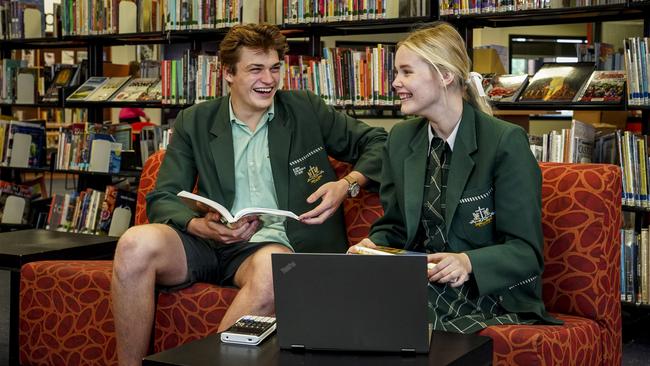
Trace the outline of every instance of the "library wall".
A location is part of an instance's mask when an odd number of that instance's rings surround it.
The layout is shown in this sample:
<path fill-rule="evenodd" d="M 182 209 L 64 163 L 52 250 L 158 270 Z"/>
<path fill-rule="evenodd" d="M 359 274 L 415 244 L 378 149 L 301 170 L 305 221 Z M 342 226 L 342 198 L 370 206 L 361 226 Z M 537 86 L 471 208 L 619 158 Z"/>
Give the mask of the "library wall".
<path fill-rule="evenodd" d="M 630 20 L 628 21 L 604 22 L 602 24 L 602 42 L 608 43 L 614 45 L 615 48 L 623 48 L 623 40 L 632 37 L 637 37 L 643 34 L 643 20 Z"/>
<path fill-rule="evenodd" d="M 476 28 L 473 32 L 473 47 L 492 45 L 499 45 L 508 47 L 509 39 L 510 34 L 524 35 L 575 36 L 586 36 L 587 29 L 586 24 L 580 23 L 578 24 L 543 26 L 512 27 L 500 28 Z"/>

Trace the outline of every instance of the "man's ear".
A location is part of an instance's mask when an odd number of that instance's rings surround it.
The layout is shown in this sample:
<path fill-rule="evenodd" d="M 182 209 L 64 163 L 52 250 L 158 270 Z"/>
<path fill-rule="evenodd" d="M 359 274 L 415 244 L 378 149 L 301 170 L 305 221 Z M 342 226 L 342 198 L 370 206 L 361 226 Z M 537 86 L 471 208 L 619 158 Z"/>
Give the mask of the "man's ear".
<path fill-rule="evenodd" d="M 231 72 L 231 71 L 230 67 L 224 67 L 223 72 L 223 76 L 224 78 L 229 84 L 232 83 L 233 75 Z"/>

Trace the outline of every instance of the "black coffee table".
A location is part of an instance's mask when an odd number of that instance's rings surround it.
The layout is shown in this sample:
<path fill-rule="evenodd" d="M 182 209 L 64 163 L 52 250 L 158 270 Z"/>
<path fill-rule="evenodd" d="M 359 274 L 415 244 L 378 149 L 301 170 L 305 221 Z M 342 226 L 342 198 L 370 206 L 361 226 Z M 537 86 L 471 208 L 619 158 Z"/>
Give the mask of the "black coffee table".
<path fill-rule="evenodd" d="M 10 305 L 9 336 L 9 365 L 18 365 L 19 302 L 20 282 L 20 270 L 23 264 L 35 261 L 65 259 L 75 260 L 84 259 L 112 259 L 118 238 L 111 237 L 51 231 L 36 229 L 0 233 L 0 270 L 10 270 Z"/>
<path fill-rule="evenodd" d="M 297 352 L 286 350 L 280 350 L 275 336 L 270 337 L 259 346 L 249 346 L 220 343 L 219 333 L 160 353 L 145 357 L 142 366 L 174 365 L 195 366 L 229 365 L 236 366 L 254 365 L 259 366 L 326 365 L 347 366 L 392 366 L 407 365 L 411 366 L 438 365 L 492 365 L 492 341 L 489 337 L 474 335 L 467 335 L 433 331 L 430 350 L 429 354 L 415 355 L 405 355 L 381 353 L 327 352 Z"/>

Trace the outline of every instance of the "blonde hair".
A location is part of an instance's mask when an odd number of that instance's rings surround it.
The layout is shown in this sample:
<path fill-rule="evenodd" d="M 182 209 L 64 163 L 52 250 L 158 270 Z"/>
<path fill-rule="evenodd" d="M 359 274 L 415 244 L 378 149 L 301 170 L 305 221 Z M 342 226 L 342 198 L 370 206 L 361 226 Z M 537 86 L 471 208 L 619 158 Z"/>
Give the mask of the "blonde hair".
<path fill-rule="evenodd" d="M 475 84 L 470 80 L 471 62 L 467 53 L 464 40 L 455 28 L 446 22 L 436 22 L 430 26 L 416 30 L 408 35 L 406 39 L 398 43 L 398 47 L 406 47 L 420 56 L 428 63 L 442 80 L 444 72 L 450 72 L 455 76 L 452 85 L 456 85 L 463 90 L 463 98 L 468 101 L 471 105 L 487 114 L 492 115 L 492 110 L 485 98 L 480 96 Z"/>

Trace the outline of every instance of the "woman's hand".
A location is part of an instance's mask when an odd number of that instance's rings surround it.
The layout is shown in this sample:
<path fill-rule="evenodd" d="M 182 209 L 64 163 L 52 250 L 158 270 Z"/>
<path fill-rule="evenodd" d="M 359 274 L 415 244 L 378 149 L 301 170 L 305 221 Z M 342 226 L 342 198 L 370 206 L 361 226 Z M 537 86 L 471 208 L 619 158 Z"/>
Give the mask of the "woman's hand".
<path fill-rule="evenodd" d="M 376 246 L 369 238 L 365 238 L 360 242 L 354 245 L 349 247 L 347 251 L 347 254 L 358 254 L 357 246 L 372 248 L 376 248 Z"/>
<path fill-rule="evenodd" d="M 212 211 L 207 213 L 204 217 L 196 218 L 192 219 L 188 224 L 187 229 L 189 233 L 205 239 L 211 239 L 222 243 L 229 244 L 249 241 L 261 225 L 261 222 L 257 216 L 248 216 L 241 219 L 234 223 L 227 226 L 220 221 L 221 215 L 216 212 Z"/>
<path fill-rule="evenodd" d="M 472 266 L 469 257 L 464 253 L 437 253 L 427 255 L 428 262 L 437 264 L 433 268 L 428 270 L 429 282 L 448 283 L 452 287 L 459 287 L 469 279 L 469 276 L 472 271 Z"/>

